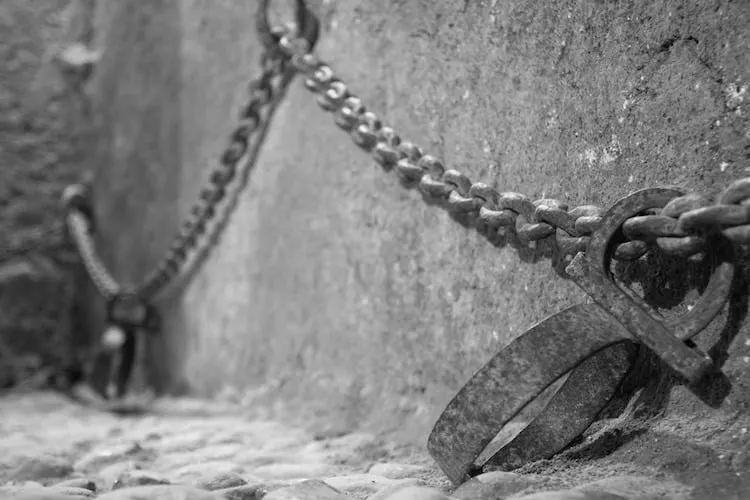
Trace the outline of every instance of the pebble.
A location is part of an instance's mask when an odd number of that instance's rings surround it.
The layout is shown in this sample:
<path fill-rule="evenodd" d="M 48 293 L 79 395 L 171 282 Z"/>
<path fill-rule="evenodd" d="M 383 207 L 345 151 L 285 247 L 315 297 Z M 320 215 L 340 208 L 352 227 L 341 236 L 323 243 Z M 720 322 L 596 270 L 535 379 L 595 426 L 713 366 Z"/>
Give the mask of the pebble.
<path fill-rule="evenodd" d="M 629 500 L 625 497 L 611 493 L 601 492 L 586 492 L 571 490 L 561 490 L 557 491 L 540 492 L 514 498 L 517 500 Z M 489 497 L 493 499 L 498 497 Z"/>
<path fill-rule="evenodd" d="M 87 489 L 93 492 L 97 491 L 96 490 L 96 483 L 92 480 L 88 478 L 74 478 L 76 479 L 71 479 L 60 482 L 54 485 L 56 487 L 63 487 L 80 488 Z"/>
<path fill-rule="evenodd" d="M 199 488 L 211 491 L 232 488 L 248 484 L 246 480 L 238 474 L 233 472 L 222 472 L 220 473 L 198 481 L 195 485 Z"/>
<path fill-rule="evenodd" d="M 88 498 L 94 498 L 96 495 L 96 493 L 90 489 L 64 486 L 62 487 L 58 486 L 54 486 L 47 489 L 50 491 L 58 492 L 60 493 L 75 497 Z"/>
<path fill-rule="evenodd" d="M 420 486 L 407 486 L 409 487 L 400 488 L 392 494 L 384 498 L 384 500 L 450 500 L 450 498 L 439 490 L 432 488 Z"/>
<path fill-rule="evenodd" d="M 52 488 L 12 488 L 0 487 L 0 499 L 5 500 L 80 500 L 80 496 L 73 495 L 63 491 L 57 491 Z"/>
<path fill-rule="evenodd" d="M 363 499 L 369 498 L 373 494 L 387 486 L 391 485 L 396 481 L 381 476 L 367 473 L 361 474 L 346 475 L 328 478 L 323 480 L 326 484 L 347 495 L 354 498 Z"/>
<path fill-rule="evenodd" d="M 109 492 L 97 497 L 98 500 L 221 500 L 216 494 L 203 490 L 184 486 L 170 485 L 149 485 L 122 489 Z"/>
<path fill-rule="evenodd" d="M 243 467 L 235 462 L 229 461 L 203 461 L 200 463 L 195 463 L 180 467 L 170 472 L 162 471 L 167 476 L 174 482 L 187 483 L 195 483 L 205 480 L 205 478 L 217 475 L 234 474 L 242 473 Z M 193 455 L 193 462 L 197 458 Z"/>
<path fill-rule="evenodd" d="M 122 444 L 115 446 L 112 445 L 95 450 L 86 454 L 73 465 L 73 469 L 77 472 L 82 473 L 89 473 L 98 471 L 110 465 L 122 463 L 123 461 L 142 460 L 153 454 L 151 450 L 143 449 L 139 443 L 135 442 L 132 443 Z"/>
<path fill-rule="evenodd" d="M 339 468 L 328 464 L 320 463 L 278 463 L 261 466 L 255 469 L 254 474 L 264 479 L 276 480 L 279 479 L 296 479 L 300 478 L 309 479 L 334 475 L 339 472 Z"/>
<path fill-rule="evenodd" d="M 6 473 L 0 472 L 0 480 L 11 481 L 45 481 L 63 478 L 69 475 L 73 472 L 73 467 L 69 460 L 57 456 L 46 454 L 41 454 L 36 456 L 24 457 L 13 467 Z"/>
<path fill-rule="evenodd" d="M 248 484 L 214 491 L 223 498 L 227 500 L 258 500 L 265 497 L 269 491 L 273 491 L 265 485 L 259 484 L 255 484 L 251 485 Z"/>
<path fill-rule="evenodd" d="M 347 497 L 342 494 L 337 490 L 319 480 L 309 480 L 295 485 L 273 491 L 266 495 L 262 500 L 347 500 Z"/>
<path fill-rule="evenodd" d="M 114 489 L 119 489 L 137 486 L 154 485 L 161 485 L 170 484 L 170 481 L 163 478 L 158 477 L 152 473 L 139 470 L 131 470 L 121 473 L 113 482 L 111 488 Z"/>
<path fill-rule="evenodd" d="M 426 476 L 433 473 L 432 469 L 425 467 L 407 464 L 397 463 L 376 463 L 368 471 L 369 473 L 391 479 L 402 479 Z"/>
<path fill-rule="evenodd" d="M 406 479 L 395 480 L 392 484 L 381 489 L 366 500 L 384 500 L 390 497 L 400 490 L 412 487 L 423 487 L 428 485 L 423 480 L 415 478 L 410 478 Z"/>
<path fill-rule="evenodd" d="M 467 481 L 460 486 L 453 492 L 453 496 L 458 499 L 465 500 L 503 498 L 520 492 L 532 486 L 547 483 L 549 483 L 551 479 L 545 476 L 532 474 L 524 475 L 510 472 L 496 471 L 481 474 Z"/>
<path fill-rule="evenodd" d="M 615 476 L 606 478 L 579 486 L 573 489 L 579 491 L 598 493 L 612 493 L 628 498 L 657 498 L 667 500 L 688 497 L 692 488 L 665 478 L 657 480 L 644 476 Z"/>

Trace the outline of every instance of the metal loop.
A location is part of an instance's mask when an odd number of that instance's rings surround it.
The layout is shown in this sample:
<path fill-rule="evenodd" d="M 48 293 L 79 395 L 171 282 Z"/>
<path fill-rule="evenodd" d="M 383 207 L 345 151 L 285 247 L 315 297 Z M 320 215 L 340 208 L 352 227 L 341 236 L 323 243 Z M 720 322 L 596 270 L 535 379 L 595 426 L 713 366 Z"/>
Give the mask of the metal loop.
<path fill-rule="evenodd" d="M 557 229 L 555 235 L 555 239 L 559 255 L 561 256 L 574 255 L 585 250 L 590 240 L 590 236 L 572 236 L 566 231 L 562 229 Z"/>
<path fill-rule="evenodd" d="M 672 238 L 666 237 L 660 238 L 656 238 L 656 242 L 659 248 L 667 254 L 678 257 L 686 258 L 700 253 L 706 245 L 706 240 L 700 236 L 685 236 L 687 237 Z"/>
<path fill-rule="evenodd" d="M 456 170 L 451 169 L 444 172 L 442 179 L 445 182 L 452 185 L 457 193 L 463 197 L 468 197 L 472 185 L 471 181 L 467 176 Z"/>
<path fill-rule="evenodd" d="M 424 171 L 430 175 L 435 178 L 441 178 L 445 171 L 445 168 L 440 160 L 430 155 L 424 155 L 419 159 L 418 164 Z"/>
<path fill-rule="evenodd" d="M 329 65 L 321 64 L 315 70 L 305 81 L 306 88 L 311 91 L 317 93 L 323 91 L 323 89 L 327 89 L 330 84 L 334 81 L 335 75 Z"/>
<path fill-rule="evenodd" d="M 490 210 L 496 210 L 498 207 L 498 202 L 501 194 L 495 189 L 488 185 L 480 182 L 472 184 L 472 185 L 469 191 L 469 195 L 481 201 L 483 206 Z"/>
<path fill-rule="evenodd" d="M 518 226 L 516 230 L 519 237 L 522 241 L 535 242 L 547 238 L 555 233 L 555 228 L 546 223 L 525 223 Z"/>
<path fill-rule="evenodd" d="M 386 170 L 391 170 L 403 156 L 401 152 L 398 148 L 401 142 L 401 138 L 391 127 L 381 126 L 377 132 L 377 143 L 372 151 L 373 159 Z"/>
<path fill-rule="evenodd" d="M 711 201 L 703 196 L 696 193 L 692 193 L 677 197 L 669 201 L 661 211 L 661 215 L 674 218 L 678 218 L 684 213 L 711 205 Z"/>
<path fill-rule="evenodd" d="M 361 100 L 357 96 L 349 95 L 343 102 L 340 108 L 334 113 L 334 121 L 338 127 L 345 131 L 350 132 L 360 123 L 361 117 L 366 111 L 366 109 Z"/>
<path fill-rule="evenodd" d="M 422 149 L 415 144 L 407 141 L 403 141 L 397 146 L 403 158 L 413 162 L 419 160 L 423 155 Z"/>
<path fill-rule="evenodd" d="M 512 210 L 518 214 L 523 216 L 528 220 L 532 219 L 536 210 L 536 206 L 523 194 L 514 192 L 504 192 L 499 194 L 498 207 L 502 209 L 508 209 Z"/>
<path fill-rule="evenodd" d="M 602 208 L 592 205 L 583 205 L 570 210 L 570 215 L 575 218 L 574 229 L 575 233 L 581 235 L 590 235 L 600 226 L 602 218 L 601 217 Z"/>
<path fill-rule="evenodd" d="M 613 259 L 624 261 L 634 261 L 639 259 L 647 253 L 649 249 L 648 245 L 645 241 L 639 240 L 634 240 L 627 242 L 621 243 L 616 246 L 613 255 Z"/>
<path fill-rule="evenodd" d="M 313 49 L 318 39 L 319 33 L 319 22 L 315 15 L 309 10 L 303 0 L 296 0 L 295 22 L 297 30 L 296 36 L 306 41 L 309 47 L 308 52 Z M 269 23 L 268 14 L 270 0 L 260 0 L 258 10 L 256 16 L 256 29 L 261 42 L 269 49 L 275 49 L 281 40 L 281 38 L 273 29 Z"/>
<path fill-rule="evenodd" d="M 359 125 L 355 127 L 352 133 L 352 139 L 359 147 L 368 152 L 372 150 L 378 142 L 379 132 L 382 127 L 382 124 L 378 117 L 373 112 L 366 111 L 359 116 Z"/>
<path fill-rule="evenodd" d="M 719 199 L 719 204 L 724 204 L 728 205 L 735 204 L 739 204 L 750 199 L 750 177 L 738 180 L 729 185 L 722 194 Z"/>
<path fill-rule="evenodd" d="M 576 217 L 567 211 L 567 206 L 555 200 L 540 200 L 535 211 L 535 218 L 540 221 L 544 222 L 563 230 L 571 236 L 579 236 L 575 227 Z"/>
<path fill-rule="evenodd" d="M 477 212 L 482 206 L 481 201 L 473 197 L 463 196 L 455 189 L 448 195 L 448 209 L 453 212 L 462 213 Z"/>
<path fill-rule="evenodd" d="M 448 404 L 436 422 L 428 439 L 427 449 L 453 484 L 461 484 L 485 465 L 477 462 L 496 435 L 547 388 L 567 373 L 571 374 L 546 408 L 525 428 L 532 432 L 518 434 L 512 441 L 503 445 L 490 460 L 506 469 L 516 468 L 524 463 L 552 456 L 583 432 L 611 398 L 630 367 L 635 352 L 627 331 L 599 307 L 592 305 L 578 305 L 549 317 L 533 326 L 502 349 L 474 374 Z"/>
<path fill-rule="evenodd" d="M 678 225 L 677 219 L 661 215 L 648 215 L 644 216 L 636 216 L 631 218 L 624 223 L 622 227 L 625 237 L 631 240 L 641 239 L 648 241 L 654 240 L 659 237 L 683 237 L 687 234 Z"/>
<path fill-rule="evenodd" d="M 420 180 L 425 174 L 425 170 L 416 164 L 411 160 L 407 158 L 403 158 L 397 162 L 396 168 L 399 175 L 407 182 L 415 182 Z"/>
<path fill-rule="evenodd" d="M 427 173 L 419 180 L 419 187 L 422 192 L 434 198 L 445 198 L 449 196 L 454 189 L 455 188 L 451 185 L 434 178 L 431 174 Z"/>
<path fill-rule="evenodd" d="M 62 193 L 61 200 L 64 207 L 67 212 L 74 210 L 85 212 L 90 211 L 90 194 L 88 186 L 81 184 L 73 184 L 67 186 Z"/>
<path fill-rule="evenodd" d="M 108 321 L 123 325 L 138 327 L 145 324 L 148 314 L 148 309 L 147 305 L 134 291 L 128 290 L 122 290 L 108 300 L 106 311 Z"/>
<path fill-rule="evenodd" d="M 419 189 L 424 193 L 434 198 L 446 198 L 455 187 L 442 181 L 442 177 L 445 172 L 445 168 L 441 162 L 436 158 L 430 155 L 425 155 L 418 161 L 418 165 L 425 171 L 419 182 Z"/>
<path fill-rule="evenodd" d="M 750 224 L 750 207 L 743 205 L 716 205 L 690 211 L 681 215 L 679 219 L 679 227 L 683 230 L 689 232 L 706 232 L 717 231 L 726 227 L 738 226 L 742 226 Z"/>
<path fill-rule="evenodd" d="M 632 217 L 649 209 L 664 207 L 671 200 L 684 194 L 674 189 L 655 188 L 641 190 L 619 201 L 609 209 L 599 230 L 593 235 L 586 254 L 578 254 L 566 271 L 597 303 L 620 321 L 638 340 L 651 349 L 673 369 L 691 383 L 697 382 L 712 365 L 712 361 L 702 352 L 687 347 L 682 341 L 691 338 L 703 329 L 717 315 L 728 299 L 734 275 L 734 264 L 731 257 L 731 249 L 724 240 L 716 239 L 712 253 L 718 264 L 703 294 L 690 312 L 676 319 L 662 322 L 654 317 L 649 306 L 640 298 L 626 294 L 615 281 L 610 270 L 611 248 L 612 240 L 625 222 Z M 624 245 L 635 245 L 637 240 Z"/>
<path fill-rule="evenodd" d="M 483 206 L 480 208 L 479 215 L 480 220 L 490 228 L 493 229 L 498 229 L 502 227 L 513 226 L 518 216 L 516 213 L 511 210 L 505 209 L 497 210 L 493 210 Z"/>
<path fill-rule="evenodd" d="M 300 55 L 296 55 L 292 56 L 292 65 L 300 72 L 305 74 L 309 74 L 316 70 L 321 64 L 320 60 L 315 53 L 310 52 Z"/>
<path fill-rule="evenodd" d="M 521 241 L 529 243 L 537 241 L 548 237 L 555 233 L 555 229 L 547 223 L 541 222 L 537 222 L 536 213 L 537 206 L 525 196 L 519 193 L 511 192 L 500 193 L 498 205 L 501 209 L 509 209 L 519 215 L 515 221 L 515 230 Z"/>
<path fill-rule="evenodd" d="M 398 162 L 401 158 L 401 154 L 398 149 L 384 142 L 378 142 L 372 150 L 372 156 L 377 163 L 386 170 L 392 169 Z"/>

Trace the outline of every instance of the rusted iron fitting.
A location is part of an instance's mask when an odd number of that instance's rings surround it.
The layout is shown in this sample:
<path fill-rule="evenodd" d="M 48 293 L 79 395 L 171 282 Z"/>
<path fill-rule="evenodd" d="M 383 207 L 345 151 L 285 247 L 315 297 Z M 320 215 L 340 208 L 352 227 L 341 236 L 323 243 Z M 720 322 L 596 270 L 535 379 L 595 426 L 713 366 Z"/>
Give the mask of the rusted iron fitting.
<path fill-rule="evenodd" d="M 709 239 L 706 263 L 713 266 L 711 279 L 700 299 L 686 315 L 667 321 L 642 300 L 621 289 L 610 272 L 610 264 L 626 221 L 651 209 L 663 207 L 684 194 L 679 190 L 658 188 L 641 190 L 619 201 L 603 215 L 591 237 L 586 254 L 580 252 L 568 268 L 568 273 L 596 303 L 575 306 L 547 318 L 523 333 L 498 353 L 471 378 L 450 402 L 436 423 L 428 440 L 428 449 L 447 476 L 457 485 L 490 465 L 509 470 L 531 461 L 550 457 L 561 450 L 588 427 L 610 400 L 631 368 L 636 346 L 642 345 L 650 349 L 693 387 L 714 366 L 713 361 L 703 353 L 684 344 L 713 320 L 728 300 L 735 271 L 731 245 L 720 233 Z M 523 424 L 523 429 L 508 440 L 494 442 L 496 436 L 549 387 L 566 375 L 565 380 L 545 407 Z"/>
<path fill-rule="evenodd" d="M 269 21 L 269 12 L 270 0 L 260 0 L 256 18 L 256 30 L 261 41 L 269 53 L 278 54 L 280 49 L 280 44 L 284 35 L 290 34 L 301 43 L 306 43 L 305 51 L 310 52 L 314 47 L 319 37 L 320 25 L 319 20 L 309 9 L 303 0 L 295 0 L 295 22 L 272 26 Z"/>

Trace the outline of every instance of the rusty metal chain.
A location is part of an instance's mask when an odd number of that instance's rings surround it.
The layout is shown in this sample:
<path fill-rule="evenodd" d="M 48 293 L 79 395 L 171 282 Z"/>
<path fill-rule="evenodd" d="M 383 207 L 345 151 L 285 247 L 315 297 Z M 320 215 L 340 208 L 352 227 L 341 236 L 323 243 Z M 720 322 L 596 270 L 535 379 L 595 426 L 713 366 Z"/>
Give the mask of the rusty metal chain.
<path fill-rule="evenodd" d="M 440 160 L 424 152 L 419 146 L 405 140 L 376 114 L 367 110 L 361 99 L 351 92 L 330 66 L 311 51 L 305 40 L 284 36 L 277 45 L 290 57 L 293 65 L 306 77 L 305 87 L 314 94 L 320 107 L 333 115 L 335 124 L 349 134 L 355 144 L 372 155 L 373 159 L 387 171 L 395 170 L 407 186 L 415 186 L 431 201 L 441 202 L 451 212 L 475 215 L 491 237 L 501 231 L 514 233 L 522 244 L 529 246 L 552 240 L 558 257 L 568 257 L 586 249 L 592 233 L 601 224 L 603 209 L 592 205 L 584 205 L 572 208 L 557 199 L 533 200 L 518 192 L 500 192 L 486 184 L 473 181 L 458 170 L 446 168 Z M 743 178 L 731 184 L 721 195 L 716 203 L 698 194 L 689 194 L 675 198 L 662 209 L 630 218 L 623 226 L 624 240 L 616 246 L 613 257 L 619 260 L 638 260 L 655 245 L 667 254 L 684 257 L 701 256 L 709 236 L 718 231 L 733 242 L 743 245 L 750 245 L 750 178 Z"/>
<path fill-rule="evenodd" d="M 163 258 L 139 285 L 121 286 L 112 276 L 96 251 L 90 226 L 91 216 L 84 207 L 89 203 L 81 185 L 75 185 L 62 197 L 67 209 L 67 221 L 70 232 L 87 270 L 99 292 L 106 298 L 110 298 L 124 290 L 130 290 L 146 300 L 152 299 L 162 292 L 180 275 L 188 272 L 188 264 L 201 248 L 209 244 L 231 215 L 233 206 L 231 201 L 243 188 L 254 162 L 251 144 L 254 140 L 261 143 L 270 115 L 296 72 L 280 54 L 268 52 L 262 56 L 262 74 L 256 79 L 251 81 L 248 87 L 250 99 L 242 108 L 239 115 L 239 124 L 230 135 L 229 144 L 221 156 L 219 164 L 210 172 L 207 185 L 201 190 L 199 198 Z M 219 209 L 222 202 L 231 205 L 224 210 Z"/>
<path fill-rule="evenodd" d="M 257 136 L 263 136 L 273 109 L 293 77 L 295 73 L 286 63 L 284 59 L 265 54 L 261 57 L 263 70 L 260 77 L 250 82 L 249 86 L 250 100 L 242 108 L 239 115 L 239 124 L 229 137 L 229 144 L 221 156 L 219 164 L 210 174 L 208 185 L 202 189 L 199 200 L 194 204 L 188 217 L 163 259 L 137 289 L 137 293 L 144 298 L 154 297 L 182 272 L 192 253 L 199 249 L 202 237 L 205 244 L 213 238 L 211 232 L 206 230 L 213 221 L 216 228 L 223 227 L 233 210 L 224 210 L 220 219 L 216 217 L 219 204 L 227 198 L 230 191 L 237 195 L 244 188 L 249 172 L 254 166 L 254 158 L 249 159 L 251 141 Z M 248 160 L 239 165 L 243 159 Z"/>

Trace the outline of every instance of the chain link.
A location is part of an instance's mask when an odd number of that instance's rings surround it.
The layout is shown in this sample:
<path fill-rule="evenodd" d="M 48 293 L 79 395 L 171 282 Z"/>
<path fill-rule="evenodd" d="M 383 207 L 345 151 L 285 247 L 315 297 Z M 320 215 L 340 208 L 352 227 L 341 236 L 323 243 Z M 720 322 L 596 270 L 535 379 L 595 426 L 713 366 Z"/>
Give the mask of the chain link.
<path fill-rule="evenodd" d="M 122 287 L 117 283 L 96 251 L 89 224 L 91 217 L 84 194 L 76 190 L 82 186 L 74 186 L 63 198 L 68 212 L 67 223 L 85 266 L 99 292 L 106 298 L 111 298 L 125 287 L 148 301 L 160 294 L 181 275 L 189 272 L 188 264 L 194 261 L 201 248 L 207 247 L 231 215 L 234 207 L 232 201 L 244 187 L 249 173 L 254 164 L 251 142 L 261 143 L 271 114 L 296 73 L 280 52 L 264 54 L 261 59 L 262 72 L 259 78 L 251 81 L 248 87 L 249 99 L 239 112 L 239 124 L 230 135 L 229 143 L 220 158 L 219 164 L 210 172 L 207 185 L 201 190 L 200 195 L 163 258 L 139 285 Z M 224 201 L 228 205 L 224 211 L 218 208 Z"/>
<path fill-rule="evenodd" d="M 247 161 L 240 165 L 241 160 L 247 158 L 251 141 L 255 135 L 263 135 L 275 102 L 279 99 L 294 75 L 293 71 L 283 59 L 264 54 L 261 61 L 263 69 L 261 76 L 250 82 L 248 88 L 250 99 L 242 108 L 239 115 L 239 124 L 229 137 L 229 144 L 220 158 L 220 164 L 210 173 L 208 185 L 203 188 L 197 201 L 191 209 L 189 218 L 184 222 L 180 231 L 162 260 L 137 289 L 137 293 L 144 298 L 154 297 L 180 274 L 187 271 L 186 265 L 194 252 L 211 240 L 213 231 L 209 231 L 209 225 L 214 222 L 216 228 L 223 227 L 233 210 L 226 210 L 221 213 L 221 219 L 217 218 L 218 206 L 232 190 L 235 195 L 243 189 L 249 172 L 254 167 L 254 161 Z"/>
<path fill-rule="evenodd" d="M 278 45 L 291 59 L 292 64 L 306 77 L 305 87 L 317 97 L 317 102 L 323 110 L 332 113 L 335 124 L 350 135 L 353 142 L 370 155 L 386 171 L 395 170 L 405 185 L 418 188 L 430 201 L 441 202 L 450 212 L 474 215 L 490 239 L 500 232 L 514 233 L 522 245 L 530 246 L 552 240 L 557 259 L 564 259 L 586 249 L 591 234 L 600 225 L 603 209 L 592 205 L 583 205 L 570 209 L 567 204 L 555 199 L 532 200 L 523 194 L 514 192 L 500 192 L 484 183 L 476 182 L 457 170 L 447 169 L 440 160 L 424 152 L 419 146 L 405 140 L 373 112 L 367 110 L 361 99 L 351 92 L 330 66 L 311 52 L 305 40 L 283 36 Z M 722 194 L 716 204 L 698 194 L 689 194 L 675 198 L 661 210 L 631 218 L 623 227 L 625 240 L 616 246 L 613 257 L 619 260 L 636 260 L 642 257 L 655 245 L 667 254 L 700 259 L 708 237 L 717 232 L 739 245 L 750 245 L 750 178 L 743 178 L 730 185 Z"/>
<path fill-rule="evenodd" d="M 81 212 L 71 211 L 67 216 L 66 220 L 73 240 L 80 255 L 85 268 L 95 286 L 100 293 L 107 299 L 114 297 L 120 290 L 120 286 L 117 282 L 111 275 L 101 260 L 97 256 L 92 236 L 90 230 L 90 225 L 88 220 Z"/>

